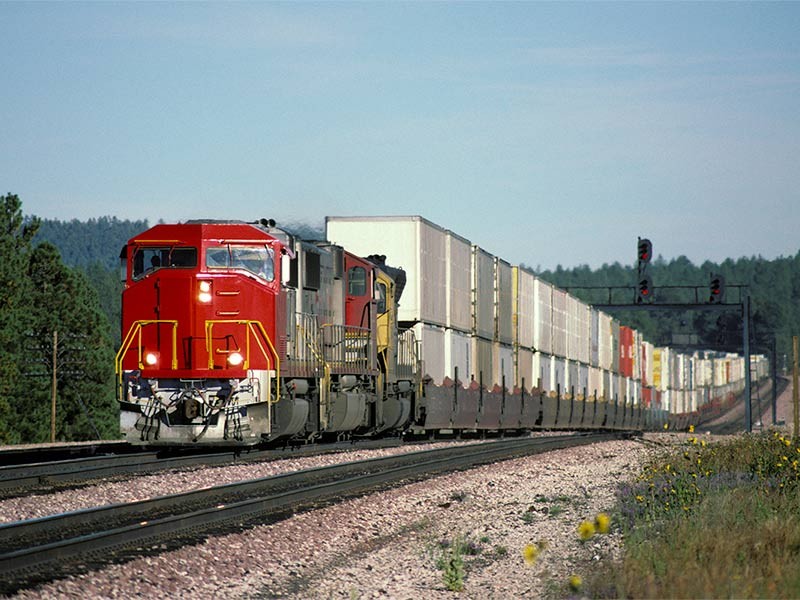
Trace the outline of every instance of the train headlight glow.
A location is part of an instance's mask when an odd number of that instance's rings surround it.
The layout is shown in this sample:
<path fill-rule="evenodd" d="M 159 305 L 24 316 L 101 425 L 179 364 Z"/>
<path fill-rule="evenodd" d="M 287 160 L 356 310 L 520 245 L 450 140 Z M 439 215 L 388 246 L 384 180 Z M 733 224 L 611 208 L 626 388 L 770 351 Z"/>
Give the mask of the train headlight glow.
<path fill-rule="evenodd" d="M 158 353 L 153 352 L 149 352 L 145 354 L 144 360 L 145 364 L 151 367 L 157 365 L 159 358 Z"/>
<path fill-rule="evenodd" d="M 211 290 L 212 286 L 210 281 L 203 280 L 199 282 L 199 289 L 198 300 L 203 303 L 210 303 L 212 300 L 212 295 Z"/>
<path fill-rule="evenodd" d="M 238 366 L 242 364 L 244 360 L 244 358 L 241 353 L 237 352 L 232 352 L 228 357 L 228 363 L 232 366 Z"/>

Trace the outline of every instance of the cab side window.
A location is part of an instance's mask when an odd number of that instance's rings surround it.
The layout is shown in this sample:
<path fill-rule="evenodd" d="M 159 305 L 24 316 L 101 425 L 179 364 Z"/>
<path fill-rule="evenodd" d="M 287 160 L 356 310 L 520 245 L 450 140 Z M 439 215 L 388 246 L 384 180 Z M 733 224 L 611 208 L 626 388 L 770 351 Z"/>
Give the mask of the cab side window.
<path fill-rule="evenodd" d="M 387 310 L 387 289 L 385 283 L 377 282 L 375 288 L 376 309 L 378 315 L 385 313 Z"/>
<path fill-rule="evenodd" d="M 367 287 L 366 270 L 362 267 L 353 267 L 348 270 L 347 278 L 348 284 L 348 295 L 353 296 L 364 296 L 367 292 Z"/>

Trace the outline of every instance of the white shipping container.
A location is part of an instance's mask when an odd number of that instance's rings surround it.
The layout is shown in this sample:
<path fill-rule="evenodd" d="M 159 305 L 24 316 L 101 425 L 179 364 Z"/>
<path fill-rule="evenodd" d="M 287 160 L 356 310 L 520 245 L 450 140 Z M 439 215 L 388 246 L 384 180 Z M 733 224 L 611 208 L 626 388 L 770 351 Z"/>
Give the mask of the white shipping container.
<path fill-rule="evenodd" d="M 713 385 L 717 387 L 727 384 L 726 369 L 726 359 L 722 358 L 712 358 L 713 366 Z"/>
<path fill-rule="evenodd" d="M 495 302 L 494 281 L 494 257 L 479 247 L 473 244 L 471 266 L 472 290 L 473 332 L 478 336 L 488 340 L 493 340 L 495 332 L 495 323 L 494 306 Z"/>
<path fill-rule="evenodd" d="M 642 361 L 642 346 L 643 336 L 639 331 L 634 329 L 633 332 L 633 340 L 632 353 L 633 363 L 632 378 L 636 381 L 641 381 Z"/>
<path fill-rule="evenodd" d="M 513 390 L 514 384 L 514 355 L 512 347 L 510 345 L 494 342 L 493 347 L 493 362 L 494 370 L 490 388 L 495 385 L 504 387 L 508 390 Z"/>
<path fill-rule="evenodd" d="M 585 364 L 589 362 L 589 355 L 591 331 L 590 309 L 587 305 L 574 296 L 567 294 L 566 298 L 567 308 L 567 357 L 571 360 L 579 361 Z"/>
<path fill-rule="evenodd" d="M 450 231 L 446 231 L 446 280 L 447 310 L 446 321 L 448 327 L 465 332 L 471 332 L 472 326 L 472 319 L 471 296 L 472 292 L 471 275 L 472 248 L 470 242 Z"/>
<path fill-rule="evenodd" d="M 591 327 L 591 307 L 585 303 L 579 300 L 577 311 L 577 322 L 579 331 L 578 354 L 578 359 L 581 363 L 589 365 L 590 361 L 590 349 Z"/>
<path fill-rule="evenodd" d="M 534 378 L 533 361 L 534 352 L 531 350 L 523 348 L 518 348 L 517 353 L 517 363 L 515 383 L 515 387 L 522 388 L 527 392 L 536 386 L 538 375 Z"/>
<path fill-rule="evenodd" d="M 551 380 L 550 384 L 553 392 L 558 392 L 563 397 L 569 392 L 566 390 L 567 376 L 566 359 L 553 356 L 550 361 L 551 369 Z"/>
<path fill-rule="evenodd" d="M 580 393 L 580 381 L 578 373 L 578 361 L 566 359 L 565 362 L 565 381 L 562 395 L 567 395 L 574 397 Z"/>
<path fill-rule="evenodd" d="M 398 320 L 406 322 L 423 322 L 445 326 L 447 313 L 446 266 L 446 233 L 444 229 L 419 216 L 383 216 L 379 217 L 326 217 L 326 237 L 330 241 L 357 255 L 364 256 L 376 253 L 386 255 L 386 265 L 405 269 L 407 280 L 398 308 Z"/>
<path fill-rule="evenodd" d="M 472 360 L 472 368 L 471 379 L 482 384 L 484 388 L 491 389 L 494 383 L 494 342 L 473 335 L 472 342 L 472 349 L 473 353 Z"/>
<path fill-rule="evenodd" d="M 702 364 L 703 366 L 702 371 L 701 386 L 708 387 L 713 386 L 713 360 L 709 358 L 702 358 Z"/>
<path fill-rule="evenodd" d="M 533 358 L 533 375 L 536 380 L 534 383 L 535 387 L 539 387 L 544 393 L 554 392 L 555 388 L 552 383 L 551 356 L 540 352 L 535 352 Z"/>
<path fill-rule="evenodd" d="M 598 367 L 599 363 L 599 318 L 600 312 L 596 309 L 591 307 L 590 312 L 590 359 L 589 364 L 594 367 Z"/>
<path fill-rule="evenodd" d="M 495 257 L 494 262 L 495 311 L 495 340 L 507 344 L 513 343 L 514 298 L 513 291 L 513 272 L 510 263 Z"/>
<path fill-rule="evenodd" d="M 516 312 L 516 340 L 519 347 L 533 349 L 535 345 L 534 337 L 535 325 L 535 295 L 534 291 L 536 278 L 530 271 L 520 267 L 513 267 L 516 286 L 515 308 Z"/>
<path fill-rule="evenodd" d="M 458 368 L 458 378 L 464 387 L 468 387 L 470 383 L 472 354 L 472 342 L 473 338 L 471 334 L 450 329 L 446 329 L 444 337 L 444 348 L 445 372 L 450 379 L 455 379 L 455 369 Z"/>
<path fill-rule="evenodd" d="M 557 288 L 553 288 L 552 293 L 552 355 L 560 357 L 566 357 L 568 353 L 568 316 L 567 293 Z"/>
<path fill-rule="evenodd" d="M 552 354 L 552 293 L 553 287 L 549 284 L 538 278 L 534 280 L 534 349 L 545 354 Z"/>
<path fill-rule="evenodd" d="M 684 355 L 674 352 L 670 354 L 670 388 L 674 390 L 684 390 L 683 385 L 684 367 L 683 363 Z"/>
<path fill-rule="evenodd" d="M 418 343 L 419 357 L 423 364 L 422 371 L 423 376 L 431 378 L 433 384 L 442 385 L 445 376 L 452 376 L 445 367 L 445 329 L 437 326 L 424 323 L 417 323 L 412 328 Z"/>
<path fill-rule="evenodd" d="M 643 341 L 641 345 L 641 376 L 643 385 L 648 386 L 653 386 L 653 381 L 654 370 L 653 365 L 653 355 L 654 347 L 652 343 L 645 341 Z"/>
<path fill-rule="evenodd" d="M 610 371 L 613 370 L 613 342 L 612 317 L 606 313 L 598 312 L 598 365 L 601 369 Z"/>
<path fill-rule="evenodd" d="M 588 375 L 587 398 L 595 398 L 600 399 L 604 397 L 603 388 L 603 372 L 601 369 L 594 367 L 590 367 L 588 371 Z"/>
<path fill-rule="evenodd" d="M 581 363 L 577 363 L 577 381 L 569 383 L 574 390 L 575 396 L 580 399 L 585 399 L 589 394 L 589 371 L 590 367 L 588 365 Z"/>

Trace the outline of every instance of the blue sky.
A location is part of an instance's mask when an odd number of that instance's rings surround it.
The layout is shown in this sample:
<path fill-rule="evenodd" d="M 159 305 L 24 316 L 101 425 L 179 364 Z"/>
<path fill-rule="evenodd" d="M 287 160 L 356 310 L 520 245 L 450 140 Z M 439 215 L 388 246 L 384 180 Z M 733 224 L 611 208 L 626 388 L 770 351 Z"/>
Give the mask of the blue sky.
<path fill-rule="evenodd" d="M 800 241 L 800 3 L 537 3 L 533 2 L 235 3 L 0 3 L 0 132 L 0 191 L 19 194 L 26 214 L 65 219 L 106 216 L 171 221 L 194 218 L 251 219 L 267 216 L 282 222 L 322 223 L 325 215 L 421 214 L 507 260 L 543 268 L 635 261 L 636 236 L 651 238 L 656 256 L 688 256 L 695 264 L 730 257 L 795 255 Z"/>

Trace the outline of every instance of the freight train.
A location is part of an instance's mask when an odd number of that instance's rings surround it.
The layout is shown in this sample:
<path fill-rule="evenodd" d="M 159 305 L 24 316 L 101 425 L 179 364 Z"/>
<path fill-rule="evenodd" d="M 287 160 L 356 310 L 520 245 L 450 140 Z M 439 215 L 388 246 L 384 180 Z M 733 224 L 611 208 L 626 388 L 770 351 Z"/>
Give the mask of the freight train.
<path fill-rule="evenodd" d="M 706 352 L 686 355 L 650 344 L 637 332 L 537 277 L 524 267 L 514 266 L 450 231 L 417 216 L 397 217 L 327 217 L 325 241 L 302 240 L 265 219 L 254 223 L 209 220 L 157 225 L 130 239 L 120 254 L 125 282 L 122 298 L 122 342 L 115 363 L 121 431 L 129 443 L 150 446 L 250 446 L 275 441 L 305 442 L 381 435 L 498 432 L 561 428 L 639 429 L 686 426 L 696 421 L 704 408 L 728 401 L 745 386 L 743 358 Z M 751 360 L 757 378 L 767 374 L 766 359 L 758 355 Z"/>

